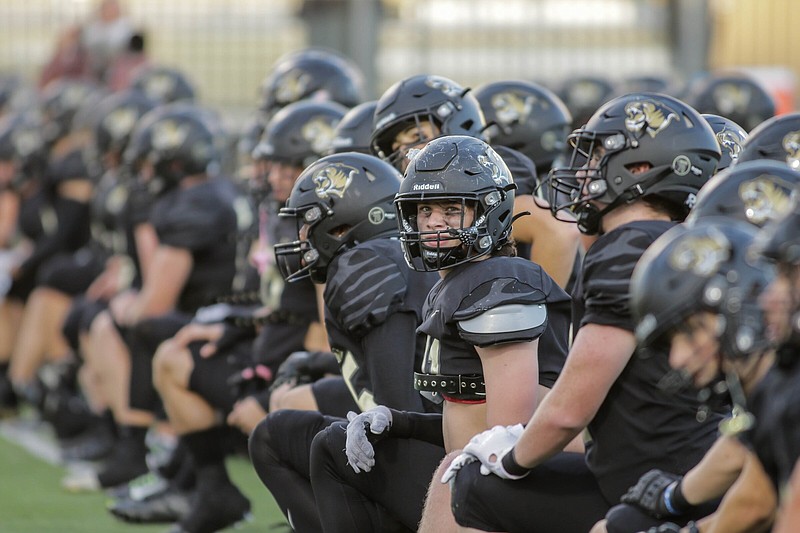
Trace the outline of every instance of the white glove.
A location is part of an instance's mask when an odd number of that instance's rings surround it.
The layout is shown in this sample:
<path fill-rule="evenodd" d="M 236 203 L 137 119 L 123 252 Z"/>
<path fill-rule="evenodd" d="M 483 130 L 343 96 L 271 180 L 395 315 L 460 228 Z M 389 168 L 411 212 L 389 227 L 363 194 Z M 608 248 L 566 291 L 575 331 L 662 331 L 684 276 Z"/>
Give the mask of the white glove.
<path fill-rule="evenodd" d="M 473 437 L 465 447 L 462 452 L 451 464 L 441 479 L 442 483 L 447 483 L 454 478 L 459 470 L 468 464 L 478 459 L 481 463 L 480 471 L 484 476 L 492 473 L 504 479 L 519 479 L 528 474 L 514 475 L 507 472 L 502 464 L 503 457 L 510 452 L 523 433 L 524 429 L 520 423 L 512 426 L 496 426 Z"/>
<path fill-rule="evenodd" d="M 391 427 L 392 417 L 390 410 L 384 406 L 377 406 L 359 414 L 351 411 L 347 413 L 348 425 L 346 431 L 346 446 L 345 451 L 349 464 L 357 474 L 362 471 L 369 472 L 375 463 L 373 447 L 367 436 L 367 427 L 371 433 L 377 435 L 382 433 Z"/>

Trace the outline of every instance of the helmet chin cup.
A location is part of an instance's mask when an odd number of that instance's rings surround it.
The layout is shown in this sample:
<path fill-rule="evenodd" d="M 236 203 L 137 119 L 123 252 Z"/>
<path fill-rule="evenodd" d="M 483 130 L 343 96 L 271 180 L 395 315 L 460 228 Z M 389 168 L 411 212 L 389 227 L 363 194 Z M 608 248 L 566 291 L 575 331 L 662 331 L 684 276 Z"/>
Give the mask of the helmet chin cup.
<path fill-rule="evenodd" d="M 592 204 L 587 202 L 576 209 L 577 219 L 577 225 L 580 232 L 587 235 L 596 235 L 600 233 L 602 214 L 598 208 Z"/>

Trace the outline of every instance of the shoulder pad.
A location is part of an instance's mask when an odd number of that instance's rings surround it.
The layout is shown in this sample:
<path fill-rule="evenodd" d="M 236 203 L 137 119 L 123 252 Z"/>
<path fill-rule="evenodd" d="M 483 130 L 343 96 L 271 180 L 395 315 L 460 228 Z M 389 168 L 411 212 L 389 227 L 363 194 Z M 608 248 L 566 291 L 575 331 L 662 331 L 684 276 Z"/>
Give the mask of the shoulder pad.
<path fill-rule="evenodd" d="M 469 319 L 457 322 L 461 338 L 477 346 L 487 346 L 501 343 L 531 341 L 539 337 L 545 330 L 547 323 L 547 306 L 543 303 L 537 304 L 513 304 L 497 306 Z"/>
<path fill-rule="evenodd" d="M 396 262 L 375 252 L 371 248 L 359 246 L 338 256 L 331 265 L 325 291 L 325 303 L 337 322 L 353 335 L 362 336 L 374 327 L 384 323 L 391 314 L 397 311 L 404 301 L 407 287 L 407 280 Z"/>
<path fill-rule="evenodd" d="M 158 202 L 154 207 L 153 220 L 160 242 L 167 245 L 194 250 L 216 245 L 229 234 L 236 231 L 236 217 L 231 205 L 226 204 L 213 196 L 202 194 L 198 191 L 179 191 L 179 195 L 174 202 Z"/>

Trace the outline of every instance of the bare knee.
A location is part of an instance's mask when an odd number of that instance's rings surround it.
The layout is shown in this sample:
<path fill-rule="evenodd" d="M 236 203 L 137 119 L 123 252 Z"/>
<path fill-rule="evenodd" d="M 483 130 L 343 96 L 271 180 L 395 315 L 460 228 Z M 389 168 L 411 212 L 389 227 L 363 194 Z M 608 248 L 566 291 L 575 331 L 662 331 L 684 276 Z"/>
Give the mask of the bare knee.
<path fill-rule="evenodd" d="M 605 533 L 607 532 L 606 527 L 606 520 L 604 519 L 599 521 L 593 526 L 593 527 L 590 532 L 591 533 Z"/>
<path fill-rule="evenodd" d="M 153 381 L 157 390 L 161 391 L 164 387 L 176 384 L 186 385 L 194 365 L 190 352 L 186 347 L 178 343 L 172 339 L 168 339 L 160 344 L 153 357 Z"/>

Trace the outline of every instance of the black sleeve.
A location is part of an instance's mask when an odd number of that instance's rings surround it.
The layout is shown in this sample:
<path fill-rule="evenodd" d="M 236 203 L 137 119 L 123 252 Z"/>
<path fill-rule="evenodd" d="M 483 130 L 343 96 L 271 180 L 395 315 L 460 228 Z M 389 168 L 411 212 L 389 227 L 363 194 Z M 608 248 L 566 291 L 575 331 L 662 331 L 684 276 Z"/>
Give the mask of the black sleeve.
<path fill-rule="evenodd" d="M 157 203 L 153 208 L 159 212 L 153 219 L 160 243 L 169 246 L 187 249 L 194 251 L 205 249 L 220 243 L 225 236 L 228 229 L 233 225 L 225 221 L 226 214 L 224 204 L 195 194 L 190 198 L 181 199 L 173 205 Z"/>
<path fill-rule="evenodd" d="M 376 403 L 396 409 L 419 412 L 424 412 L 422 398 L 413 386 L 413 376 L 415 361 L 416 336 L 415 331 L 417 325 L 416 316 L 408 312 L 397 312 L 386 322 L 370 330 L 362 340 L 364 351 L 368 360 L 369 379 L 375 396 Z"/>
<path fill-rule="evenodd" d="M 382 256 L 370 248 L 358 247 L 339 256 L 329 272 L 325 293 L 325 303 L 333 314 L 336 321 L 355 337 L 362 337 L 373 328 L 383 324 L 394 312 L 402 308 L 407 288 L 407 281 L 395 262 L 391 259 Z"/>
<path fill-rule="evenodd" d="M 443 418 L 441 413 L 424 413 L 401 411 L 390 409 L 392 416 L 392 424 L 389 433 L 390 436 L 400 438 L 411 438 L 419 440 L 439 446 L 444 447 L 442 423 Z"/>
<path fill-rule="evenodd" d="M 57 222 L 57 228 L 54 233 L 43 236 L 36 241 L 33 251 L 20 267 L 22 271 L 28 271 L 36 269 L 49 258 L 62 251 L 79 248 L 88 237 L 89 231 L 89 204 L 58 196 L 54 201 L 54 206 Z"/>

